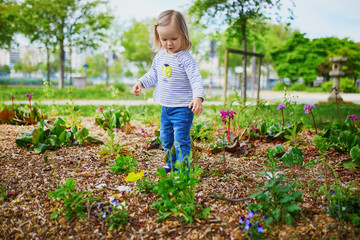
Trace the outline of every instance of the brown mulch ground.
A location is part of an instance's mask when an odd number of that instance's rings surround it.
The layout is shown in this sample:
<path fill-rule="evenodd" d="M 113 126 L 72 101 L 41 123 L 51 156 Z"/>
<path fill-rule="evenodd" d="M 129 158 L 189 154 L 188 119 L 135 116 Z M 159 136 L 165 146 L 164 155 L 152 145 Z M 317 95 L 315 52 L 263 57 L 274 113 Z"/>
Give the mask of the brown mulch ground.
<path fill-rule="evenodd" d="M 212 194 L 229 198 L 241 198 L 251 195 L 264 180 L 258 173 L 264 170 L 263 162 L 267 160 L 266 149 L 271 148 L 278 143 L 259 141 L 252 142 L 254 151 L 247 155 L 226 154 L 228 169 L 225 175 L 221 174 L 222 164 L 219 160 L 222 154 L 207 155 L 203 150 L 196 162 L 204 171 L 196 190 L 195 201 L 212 209 L 208 220 L 196 220 L 193 224 L 182 223 L 176 217 L 171 217 L 160 223 L 155 222 L 159 215 L 150 206 L 157 195 L 153 194 L 148 195 L 140 193 L 130 194 L 116 190 L 117 186 L 124 185 L 134 188 L 133 183 L 124 182 L 125 175 L 110 174 L 108 166 L 98 154 L 101 145 L 89 144 L 82 146 L 65 147 L 52 151 L 57 179 L 61 184 L 68 178 L 75 177 L 78 191 L 91 190 L 94 196 L 107 198 L 117 193 L 122 201 L 127 201 L 130 222 L 119 231 L 108 231 L 96 217 L 96 208 L 90 208 L 89 218 L 85 220 L 76 219 L 69 221 L 62 216 L 54 220 L 50 220 L 51 212 L 61 207 L 61 203 L 54 203 L 47 195 L 56 188 L 51 160 L 45 163 L 43 154 L 35 154 L 29 149 L 16 147 L 15 140 L 23 130 L 31 130 L 32 126 L 0 125 L 0 186 L 9 186 L 9 198 L 0 202 L 0 239 L 242 239 L 243 232 L 239 230 L 238 218 L 247 214 L 246 208 L 253 200 L 232 203 L 227 201 L 212 199 L 208 196 Z M 288 178 L 298 178 L 302 186 L 299 190 L 303 192 L 304 203 L 300 203 L 302 210 L 296 216 L 293 225 L 278 224 L 270 231 L 266 229 L 266 238 L 271 239 L 360 239 L 355 226 L 347 222 L 343 223 L 328 216 L 324 210 L 326 202 L 317 187 L 324 184 L 323 168 L 320 160 L 315 166 L 306 168 L 290 168 L 284 167 L 280 169 Z M 145 143 L 140 129 L 144 128 L 152 137 L 157 126 L 146 126 L 139 122 L 132 121 L 132 133 L 118 132 L 116 137 L 122 143 L 129 143 L 128 148 L 134 150 L 141 170 L 152 171 L 164 165 L 162 150 L 145 151 L 143 147 Z M 339 180 L 343 185 L 360 179 L 360 171 L 336 168 Z M 304 131 L 302 139 L 309 144 L 302 149 L 306 160 L 319 158 L 319 153 L 310 145 L 311 133 Z M 82 123 L 92 135 L 108 138 L 106 131 L 95 125 L 93 118 L 83 118 Z M 334 166 L 349 157 L 335 152 L 329 154 L 329 162 Z M 104 191 L 95 190 L 99 184 L 107 184 Z M 203 143 L 197 142 L 197 147 L 203 147 Z M 330 183 L 335 179 L 330 173 Z M 76 175 L 75 169 L 79 165 Z"/>

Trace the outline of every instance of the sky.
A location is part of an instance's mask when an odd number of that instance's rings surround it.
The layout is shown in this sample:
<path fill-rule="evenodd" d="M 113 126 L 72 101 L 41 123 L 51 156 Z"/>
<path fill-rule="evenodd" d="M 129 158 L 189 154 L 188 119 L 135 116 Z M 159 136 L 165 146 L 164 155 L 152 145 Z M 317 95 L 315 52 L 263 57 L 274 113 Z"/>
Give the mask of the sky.
<path fill-rule="evenodd" d="M 302 33 L 306 33 L 305 36 L 311 39 L 315 38 L 328 37 L 348 38 L 356 42 L 360 42 L 360 0 L 294 0 L 295 4 L 294 13 L 294 19 L 291 23 L 291 27 L 298 30 Z M 109 4 L 116 18 L 119 23 L 133 19 L 141 20 L 147 18 L 155 18 L 163 11 L 169 9 L 173 9 L 181 11 L 185 11 L 191 4 L 192 0 L 110 0 Z M 285 0 L 283 9 L 287 9 L 291 5 L 289 0 Z M 284 10 L 284 16 L 288 16 L 287 10 Z"/>

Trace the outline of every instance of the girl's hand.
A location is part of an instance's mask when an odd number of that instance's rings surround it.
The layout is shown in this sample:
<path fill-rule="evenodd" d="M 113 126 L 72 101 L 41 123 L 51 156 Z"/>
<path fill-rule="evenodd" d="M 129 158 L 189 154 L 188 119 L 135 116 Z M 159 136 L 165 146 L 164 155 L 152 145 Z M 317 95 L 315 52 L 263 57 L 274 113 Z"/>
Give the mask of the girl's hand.
<path fill-rule="evenodd" d="M 192 112 L 196 114 L 201 114 L 203 109 L 202 102 L 203 101 L 202 98 L 198 97 L 197 97 L 189 104 L 189 108 L 193 107 L 192 108 Z"/>
<path fill-rule="evenodd" d="M 141 81 L 137 81 L 137 82 L 133 87 L 133 93 L 135 96 L 139 96 L 139 93 L 141 93 L 142 84 Z"/>

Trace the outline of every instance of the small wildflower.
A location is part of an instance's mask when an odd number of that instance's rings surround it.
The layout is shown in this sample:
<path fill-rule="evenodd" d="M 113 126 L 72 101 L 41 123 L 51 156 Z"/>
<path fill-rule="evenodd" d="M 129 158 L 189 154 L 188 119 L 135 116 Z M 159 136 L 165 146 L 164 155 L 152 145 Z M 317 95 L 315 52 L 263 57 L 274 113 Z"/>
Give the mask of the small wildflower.
<path fill-rule="evenodd" d="M 252 218 L 254 216 L 254 212 L 253 211 L 249 211 L 248 216 L 250 218 Z"/>
<path fill-rule="evenodd" d="M 247 231 L 249 230 L 250 226 L 250 224 L 246 224 L 244 229 Z"/>
<path fill-rule="evenodd" d="M 28 94 L 30 93 L 27 93 L 25 94 L 29 101 L 30 99 L 31 101 L 33 94 L 34 96 L 34 93 Z"/>
<path fill-rule="evenodd" d="M 101 204 L 98 204 L 97 208 L 98 210 L 101 206 Z"/>
<path fill-rule="evenodd" d="M 107 212 L 104 212 L 102 218 L 106 219 L 104 218 L 106 218 Z"/>
<path fill-rule="evenodd" d="M 12 96 L 8 99 L 10 100 L 14 100 L 14 96 Z"/>
<path fill-rule="evenodd" d="M 311 108 L 314 108 L 315 110 L 315 105 L 311 104 L 307 105 L 305 105 L 304 108 L 306 114 L 309 114 L 311 112 Z"/>
<path fill-rule="evenodd" d="M 278 110 L 286 109 L 286 105 L 282 104 L 279 104 L 277 108 L 275 109 Z"/>
<path fill-rule="evenodd" d="M 248 218 L 247 217 L 245 221 L 246 225 L 250 225 L 250 219 Z"/>
<path fill-rule="evenodd" d="M 354 120 L 354 121 L 358 121 L 359 120 L 356 115 L 348 115 L 347 118 L 349 119 L 350 118 Z"/>
<path fill-rule="evenodd" d="M 266 221 L 268 217 L 267 215 L 264 215 L 264 221 Z"/>
<path fill-rule="evenodd" d="M 113 211 L 113 210 L 109 205 L 108 210 L 109 212 Z"/>
<path fill-rule="evenodd" d="M 264 229 L 262 226 L 258 226 L 257 229 L 257 230 L 259 233 L 263 233 Z"/>
<path fill-rule="evenodd" d="M 239 220 L 239 224 L 242 224 L 243 222 L 243 217 L 240 217 Z"/>
<path fill-rule="evenodd" d="M 103 112 L 103 107 L 99 107 L 98 109 L 102 114 Z"/>

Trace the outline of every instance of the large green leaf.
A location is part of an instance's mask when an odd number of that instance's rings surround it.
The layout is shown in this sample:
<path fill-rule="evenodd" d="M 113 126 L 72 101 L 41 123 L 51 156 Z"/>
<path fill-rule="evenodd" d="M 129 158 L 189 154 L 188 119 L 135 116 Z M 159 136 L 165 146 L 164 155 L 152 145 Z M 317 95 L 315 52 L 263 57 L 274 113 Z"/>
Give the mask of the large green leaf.
<path fill-rule="evenodd" d="M 50 148 L 50 145 L 48 144 L 38 143 L 34 149 L 34 152 L 38 154 L 44 152 Z"/>
<path fill-rule="evenodd" d="M 86 137 L 87 137 L 89 133 L 87 129 L 85 128 L 81 128 L 76 134 L 75 132 L 75 137 L 76 141 L 78 141 L 80 145 L 84 143 L 82 142 L 84 142 Z"/>

